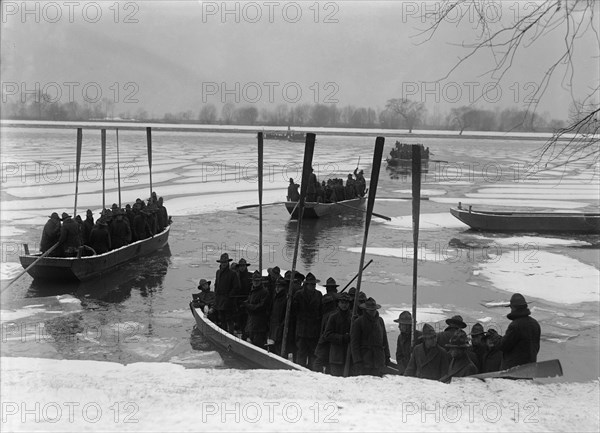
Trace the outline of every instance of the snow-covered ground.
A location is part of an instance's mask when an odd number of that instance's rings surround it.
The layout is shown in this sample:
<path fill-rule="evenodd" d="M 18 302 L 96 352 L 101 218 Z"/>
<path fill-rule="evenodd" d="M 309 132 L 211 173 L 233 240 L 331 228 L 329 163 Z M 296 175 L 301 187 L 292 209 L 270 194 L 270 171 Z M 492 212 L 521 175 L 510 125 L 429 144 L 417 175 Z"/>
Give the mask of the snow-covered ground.
<path fill-rule="evenodd" d="M 599 406 L 600 390 L 599 381 L 584 383 L 540 384 L 520 381 L 461 379 L 450 384 L 397 376 L 337 378 L 314 373 L 256 370 L 190 369 L 168 363 L 136 363 L 127 365 L 94 361 L 71 361 L 28 358 L 2 358 L 2 431 L 162 431 L 468 431 L 559 431 L 596 432 L 600 429 Z"/>

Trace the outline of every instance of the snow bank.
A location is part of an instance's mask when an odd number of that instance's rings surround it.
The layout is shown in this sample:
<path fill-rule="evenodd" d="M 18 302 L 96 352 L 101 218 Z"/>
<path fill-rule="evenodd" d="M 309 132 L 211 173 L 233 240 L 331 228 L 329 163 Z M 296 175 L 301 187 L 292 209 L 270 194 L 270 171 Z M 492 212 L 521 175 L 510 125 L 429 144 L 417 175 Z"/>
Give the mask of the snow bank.
<path fill-rule="evenodd" d="M 3 427 L 6 431 L 254 431 L 505 431 L 598 431 L 600 425 L 598 411 L 600 389 L 598 381 L 583 383 L 542 384 L 520 381 L 461 379 L 449 384 L 398 376 L 381 378 L 361 377 L 342 379 L 315 373 L 255 370 L 186 369 L 181 366 L 165 363 L 138 363 L 127 365 L 94 361 L 73 361 L 24 358 L 2 358 L 2 385 Z"/>

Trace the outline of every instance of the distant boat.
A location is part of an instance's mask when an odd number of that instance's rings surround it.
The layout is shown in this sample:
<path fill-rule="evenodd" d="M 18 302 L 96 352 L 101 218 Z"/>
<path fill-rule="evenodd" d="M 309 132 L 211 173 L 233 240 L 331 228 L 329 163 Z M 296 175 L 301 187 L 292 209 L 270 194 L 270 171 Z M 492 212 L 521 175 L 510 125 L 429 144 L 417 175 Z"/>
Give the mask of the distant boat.
<path fill-rule="evenodd" d="M 395 146 L 390 152 L 390 156 L 385 160 L 389 166 L 394 166 L 407 167 L 412 164 L 412 144 L 402 143 L 396 140 Z M 429 151 L 429 147 L 425 148 L 422 143 L 417 145 L 421 148 L 421 157 L 422 165 L 427 165 L 429 161 L 430 152 Z"/>
<path fill-rule="evenodd" d="M 366 197 L 360 197 L 358 198 L 332 203 L 305 202 L 303 218 L 318 218 L 329 215 L 345 214 L 354 211 L 362 211 L 366 201 Z M 298 213 L 297 202 L 289 201 L 284 203 L 293 220 L 298 218 Z"/>
<path fill-rule="evenodd" d="M 289 360 L 267 351 L 243 340 L 227 332 L 208 319 L 200 309 L 195 307 L 190 302 L 190 308 L 196 322 L 196 326 L 203 335 L 221 348 L 233 353 L 254 366 L 263 369 L 295 370 L 308 372 L 309 370 Z"/>
<path fill-rule="evenodd" d="M 476 211 L 471 208 L 463 209 L 459 203 L 459 207 L 449 209 L 452 215 L 475 230 L 498 232 L 528 232 L 561 233 L 600 234 L 600 213 L 577 213 L 523 212 L 502 212 Z"/>
<path fill-rule="evenodd" d="M 136 258 L 150 254 L 164 247 L 167 243 L 170 230 L 170 224 L 163 231 L 149 238 L 131 243 L 120 248 L 98 255 L 75 257 L 53 257 L 49 256 L 41 258 L 28 272 L 34 279 L 55 280 L 75 280 L 84 281 L 101 275 L 113 270 L 119 266 Z M 41 252 L 37 254 L 26 254 L 19 257 L 21 264 L 25 269 L 41 256 Z"/>
<path fill-rule="evenodd" d="M 264 139 L 275 140 L 287 141 L 294 142 L 304 142 L 306 139 L 306 134 L 301 132 L 295 132 L 289 128 L 286 132 L 268 132 L 264 133 Z"/>

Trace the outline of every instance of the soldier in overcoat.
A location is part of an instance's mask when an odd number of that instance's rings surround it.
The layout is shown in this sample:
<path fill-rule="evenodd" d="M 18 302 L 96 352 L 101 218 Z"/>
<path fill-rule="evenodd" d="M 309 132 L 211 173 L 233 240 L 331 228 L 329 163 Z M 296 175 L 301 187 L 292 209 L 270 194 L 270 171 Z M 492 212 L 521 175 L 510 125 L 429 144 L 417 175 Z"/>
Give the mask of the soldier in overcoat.
<path fill-rule="evenodd" d="M 423 343 L 417 345 L 414 349 L 404 374 L 406 376 L 429 379 L 434 380 L 438 380 L 447 373 L 450 360 L 449 354 L 437 342 L 437 335 L 432 326 L 428 324 L 424 324 L 422 334 Z"/>
<path fill-rule="evenodd" d="M 229 268 L 229 264 L 232 260 L 227 253 L 223 253 L 217 261 L 219 264 L 219 268 L 216 272 L 214 289 L 216 297 L 215 304 L 215 309 L 217 312 L 219 326 L 223 329 L 230 333 L 234 334 L 234 327 L 233 316 L 235 308 L 234 298 L 230 297 L 232 293 L 239 292 L 240 282 L 237 274 Z"/>
<path fill-rule="evenodd" d="M 55 244 L 59 241 L 61 232 L 61 222 L 60 218 L 56 212 L 53 212 L 46 223 L 43 229 L 42 236 L 40 243 L 40 252 L 44 253 L 48 250 Z M 51 254 L 56 255 L 55 252 Z"/>
<path fill-rule="evenodd" d="M 296 363 L 305 367 L 313 369 L 314 365 L 315 357 L 314 353 L 320 336 L 322 312 L 321 313 L 322 301 L 322 294 L 316 290 L 316 285 L 317 281 L 314 275 L 309 272 L 306 277 L 303 288 L 294 293 L 292 309 L 296 325 L 295 329 L 296 343 Z"/>
<path fill-rule="evenodd" d="M 79 230 L 79 225 L 74 221 L 70 215 L 63 211 L 61 220 L 62 219 L 63 223 L 60 231 L 59 246 L 62 250 L 63 255 L 66 257 L 73 257 L 77 256 L 79 248 L 82 245 Z"/>
<path fill-rule="evenodd" d="M 328 352 L 327 359 L 329 363 L 329 373 L 334 376 L 343 376 L 350 339 L 351 317 L 353 313 L 349 310 L 350 300 L 350 295 L 346 293 L 342 293 L 338 295 L 338 306 L 336 311 L 329 316 L 323 334 L 322 338 L 329 345 L 327 346 Z"/>
<path fill-rule="evenodd" d="M 408 311 L 402 311 L 397 319 L 393 321 L 399 324 L 398 325 L 400 332 L 398 336 L 396 350 L 396 360 L 400 374 L 404 374 L 412 353 L 412 314 Z M 416 333 L 416 344 L 420 344 L 422 341 L 421 337 L 422 333 L 417 330 Z"/>
<path fill-rule="evenodd" d="M 454 335 L 457 330 L 466 328 L 467 326 L 463 319 L 461 315 L 456 315 L 446 320 L 447 326 L 443 332 L 438 333 L 437 342 L 443 349 L 450 340 Z"/>
<path fill-rule="evenodd" d="M 439 380 L 448 383 L 454 377 L 464 377 L 477 374 L 478 370 L 467 354 L 469 346 L 467 334 L 462 330 L 458 330 L 454 335 L 446 346 L 448 348 L 451 358 L 447 373 Z"/>
<path fill-rule="evenodd" d="M 536 362 L 540 346 L 541 329 L 539 324 L 534 318 L 530 317 L 531 314 L 524 296 L 518 293 L 514 293 L 510 300 L 510 305 L 511 311 L 507 316 L 511 321 L 500 343 L 499 348 L 503 353 L 502 370 L 529 363 Z"/>
<path fill-rule="evenodd" d="M 269 314 L 271 306 L 271 299 L 268 290 L 263 286 L 261 273 L 257 270 L 252 274 L 252 287 L 247 300 L 242 303 L 247 313 L 246 333 L 252 344 L 262 348 L 266 345 L 267 339 L 269 320 Z"/>
<path fill-rule="evenodd" d="M 384 367 L 390 363 L 390 353 L 386 329 L 383 320 L 379 315 L 377 311 L 381 307 L 372 297 L 359 307 L 364 310 L 364 314 L 355 319 L 351 327 L 351 350 L 353 366 L 356 373 L 365 375 L 382 376 Z"/>

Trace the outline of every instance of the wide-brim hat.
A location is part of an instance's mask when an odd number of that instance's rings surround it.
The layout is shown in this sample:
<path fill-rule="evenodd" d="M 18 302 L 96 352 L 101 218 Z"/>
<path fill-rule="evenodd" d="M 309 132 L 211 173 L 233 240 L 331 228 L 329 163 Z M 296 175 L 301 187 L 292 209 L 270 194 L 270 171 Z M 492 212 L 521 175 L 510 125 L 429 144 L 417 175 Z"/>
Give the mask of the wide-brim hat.
<path fill-rule="evenodd" d="M 445 345 L 448 348 L 467 348 L 469 347 L 469 343 L 467 334 L 462 330 L 457 330 L 454 335 L 450 338 L 449 342 Z"/>
<path fill-rule="evenodd" d="M 376 310 L 381 308 L 381 305 L 377 304 L 375 300 L 372 297 L 367 299 L 365 303 L 359 305 L 360 309 L 371 310 Z"/>
<path fill-rule="evenodd" d="M 255 281 L 261 281 L 261 283 L 263 278 L 262 276 L 260 272 L 261 271 L 255 270 L 253 274 L 252 275 L 252 280 Z"/>
<path fill-rule="evenodd" d="M 483 326 L 479 323 L 475 323 L 472 328 L 470 334 L 472 336 L 476 336 L 485 334 L 485 332 Z"/>
<path fill-rule="evenodd" d="M 427 338 L 436 337 L 437 335 L 433 327 L 427 323 L 423 325 L 422 332 L 422 336 L 423 338 Z"/>
<path fill-rule="evenodd" d="M 514 293 L 511 297 L 509 305 L 511 307 L 527 307 L 528 305 L 523 295 L 519 293 Z"/>
<path fill-rule="evenodd" d="M 329 277 L 326 282 L 324 286 L 325 287 L 339 287 L 339 284 L 336 284 L 336 280 L 331 277 Z"/>
<path fill-rule="evenodd" d="M 64 212 L 63 212 L 61 216 L 61 220 L 63 220 L 63 221 L 69 218 L 71 218 L 71 217 L 68 213 Z"/>
<path fill-rule="evenodd" d="M 455 326 L 461 329 L 463 329 L 467 327 L 467 325 L 463 320 L 462 316 L 458 315 L 456 315 L 444 321 L 449 325 L 454 326 Z"/>
<path fill-rule="evenodd" d="M 412 325 L 412 315 L 409 311 L 404 311 L 399 314 L 398 320 L 397 318 L 393 321 L 400 324 Z"/>
<path fill-rule="evenodd" d="M 228 253 L 223 253 L 220 257 L 220 259 L 216 261 L 219 263 L 225 263 L 233 261 L 233 259 L 230 259 Z"/>
<path fill-rule="evenodd" d="M 204 284 L 208 284 L 209 286 L 211 285 L 211 281 L 209 281 L 205 279 L 200 279 L 199 283 L 198 284 L 198 288 L 199 288 Z"/>
<path fill-rule="evenodd" d="M 267 269 L 267 273 L 272 276 L 275 277 L 280 275 L 280 268 L 277 266 L 275 266 L 275 267 Z"/>
<path fill-rule="evenodd" d="M 244 266 L 249 266 L 252 264 L 245 262 L 247 261 L 243 258 L 241 258 L 238 263 L 239 266 L 246 265 Z"/>
<path fill-rule="evenodd" d="M 60 219 L 59 215 L 55 212 L 54 212 L 47 218 L 52 218 L 50 219 L 55 218 Z"/>

